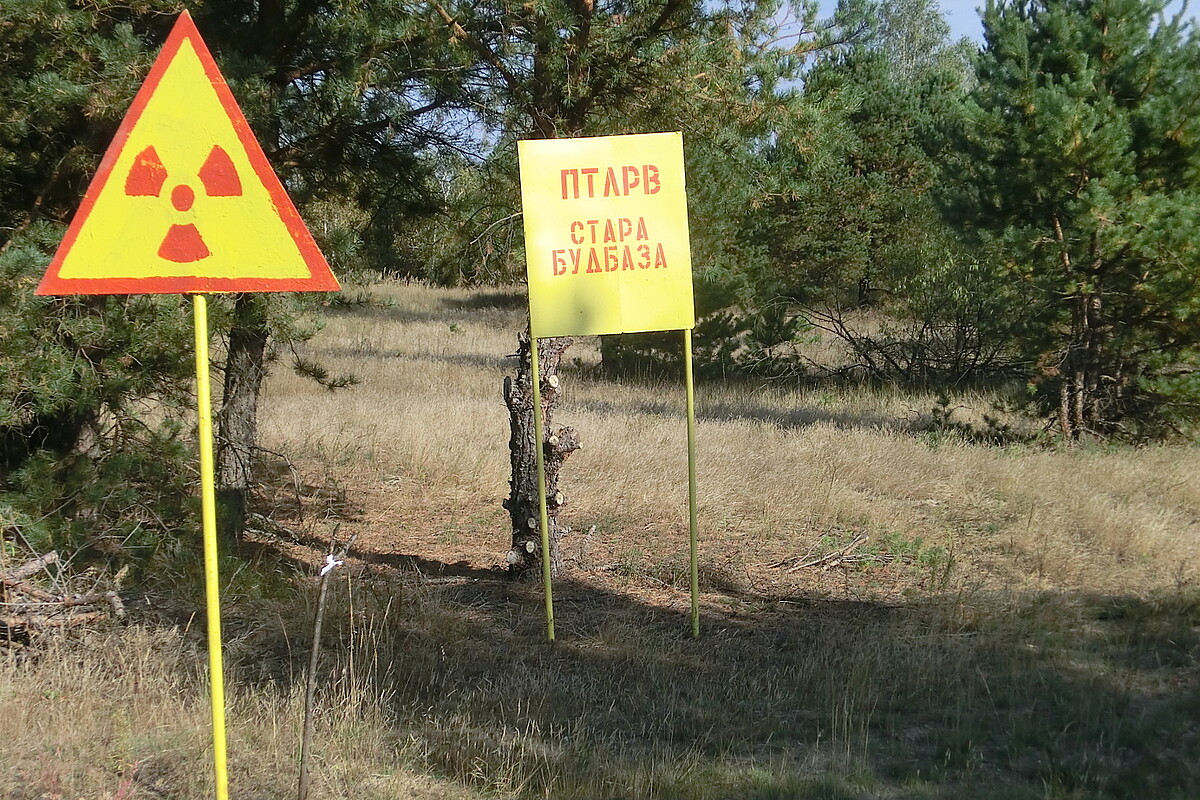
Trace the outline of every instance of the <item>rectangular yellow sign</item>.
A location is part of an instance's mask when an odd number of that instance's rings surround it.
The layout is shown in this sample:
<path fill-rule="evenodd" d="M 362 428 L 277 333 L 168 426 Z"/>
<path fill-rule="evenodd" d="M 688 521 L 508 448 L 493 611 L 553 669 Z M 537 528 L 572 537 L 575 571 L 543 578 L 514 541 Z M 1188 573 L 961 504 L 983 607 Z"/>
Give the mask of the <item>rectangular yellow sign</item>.
<path fill-rule="evenodd" d="M 681 132 L 588 138 L 522 141 L 518 142 L 532 332 L 537 338 L 693 328 L 695 323 Z"/>

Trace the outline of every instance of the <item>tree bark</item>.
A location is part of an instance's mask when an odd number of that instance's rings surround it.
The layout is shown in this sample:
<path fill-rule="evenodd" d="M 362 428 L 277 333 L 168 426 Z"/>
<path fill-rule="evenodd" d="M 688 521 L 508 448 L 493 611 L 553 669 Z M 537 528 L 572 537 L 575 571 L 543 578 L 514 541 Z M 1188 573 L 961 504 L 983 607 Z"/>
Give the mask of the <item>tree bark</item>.
<path fill-rule="evenodd" d="M 257 407 L 266 367 L 266 347 L 269 336 L 264 299 L 253 294 L 238 294 L 235 302 L 224 375 L 222 406 L 218 416 L 217 493 L 219 512 L 219 527 L 227 542 L 235 543 L 243 532 L 250 494 L 254 456 L 257 444 Z"/>
<path fill-rule="evenodd" d="M 1086 431 L 1088 421 L 1085 417 L 1085 409 L 1088 405 L 1087 400 L 1088 377 L 1087 372 L 1089 343 L 1088 308 L 1087 295 L 1081 290 L 1076 300 L 1075 324 L 1073 334 L 1073 352 L 1072 356 L 1073 376 L 1073 398 L 1072 419 L 1076 440 Z"/>
<path fill-rule="evenodd" d="M 1106 329 L 1102 319 L 1102 295 L 1097 291 L 1089 291 L 1082 287 L 1070 298 L 1072 305 L 1072 323 L 1069 343 L 1061 374 L 1059 419 L 1064 439 L 1069 442 L 1076 442 L 1090 434 L 1102 436 L 1105 429 L 1102 377 Z"/>
<path fill-rule="evenodd" d="M 1070 413 L 1071 404 L 1070 387 L 1066 376 L 1068 372 L 1064 364 L 1064 368 L 1059 375 L 1059 406 L 1058 410 L 1059 426 L 1065 441 L 1069 443 L 1073 441 L 1073 430 Z"/>
<path fill-rule="evenodd" d="M 1084 286 L 1078 285 L 1074 292 L 1066 297 L 1071 309 L 1071 325 L 1062 367 L 1060 371 L 1059 424 L 1065 441 L 1072 444 L 1078 441 L 1087 429 L 1086 409 L 1090 407 L 1088 388 L 1089 384 L 1090 328 L 1088 320 L 1089 304 L 1089 295 Z M 1064 276 L 1069 278 L 1075 273 L 1069 248 L 1059 216 L 1056 212 L 1051 219 L 1059 249 Z"/>
<path fill-rule="evenodd" d="M 512 530 L 512 547 L 507 558 L 511 574 L 518 575 L 537 570 L 541 560 L 540 515 L 538 498 L 531 365 L 530 334 L 527 330 L 519 336 L 517 376 L 504 378 L 504 397 L 510 420 L 510 458 L 511 466 L 510 493 L 503 505 L 509 512 Z M 566 458 L 581 446 L 574 430 L 569 427 L 552 429 L 552 416 L 558 400 L 560 384 L 558 370 L 563 354 L 573 342 L 569 337 L 539 339 L 539 370 L 544 440 L 542 444 L 544 455 L 551 570 L 556 575 L 559 567 L 558 542 L 570 529 L 559 523 L 558 516 L 567 499 L 559 489 L 558 472 Z"/>
<path fill-rule="evenodd" d="M 1088 312 L 1087 369 L 1088 417 L 1097 426 L 1103 422 L 1106 409 L 1103 400 L 1103 362 L 1107 327 L 1103 320 L 1102 294 L 1099 289 L 1087 296 Z"/>

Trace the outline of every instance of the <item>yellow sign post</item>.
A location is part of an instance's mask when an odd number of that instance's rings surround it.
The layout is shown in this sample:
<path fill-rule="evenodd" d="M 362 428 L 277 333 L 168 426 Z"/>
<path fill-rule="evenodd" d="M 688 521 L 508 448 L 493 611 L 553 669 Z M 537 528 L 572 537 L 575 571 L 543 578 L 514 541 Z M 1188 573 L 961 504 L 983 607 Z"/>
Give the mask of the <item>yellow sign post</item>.
<path fill-rule="evenodd" d="M 193 297 L 193 306 L 197 395 L 198 440 L 201 482 L 201 514 L 205 572 L 207 638 L 209 653 L 216 795 L 218 800 L 225 800 L 228 796 L 227 757 L 219 583 L 211 399 L 206 295 L 198 294 Z"/>
<path fill-rule="evenodd" d="M 518 143 L 529 292 L 535 438 L 542 441 L 537 352 L 538 338 L 670 330 L 684 330 L 689 454 L 689 513 L 693 635 L 699 635 L 693 384 L 691 372 L 691 330 L 695 323 L 682 137 L 678 132 L 590 138 L 522 141 Z M 554 640 L 547 515 L 541 451 L 538 447 L 539 494 L 548 639 Z"/>
<path fill-rule="evenodd" d="M 333 291 L 340 287 L 258 143 L 186 10 L 178 19 L 110 145 L 36 292 L 41 295 L 180 293 L 193 294 L 203 536 L 216 793 L 217 800 L 228 800 L 228 789 L 209 356 L 206 292 Z"/>

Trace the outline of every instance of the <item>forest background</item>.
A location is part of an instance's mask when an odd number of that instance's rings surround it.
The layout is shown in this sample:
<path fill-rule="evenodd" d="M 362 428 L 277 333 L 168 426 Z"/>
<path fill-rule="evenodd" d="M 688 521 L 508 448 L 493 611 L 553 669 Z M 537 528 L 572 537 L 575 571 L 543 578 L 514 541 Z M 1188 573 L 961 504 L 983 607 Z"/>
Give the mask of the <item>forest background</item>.
<path fill-rule="evenodd" d="M 265 150 L 348 291 L 326 298 L 235 295 L 214 300 L 220 371 L 219 459 L 224 536 L 236 546 L 252 507 L 264 377 L 289 368 L 333 392 L 350 389 L 362 376 L 332 369 L 305 346 L 331 314 L 370 300 L 356 285 L 397 278 L 446 287 L 508 287 L 525 272 L 515 150 L 517 139 L 683 130 L 697 300 L 697 368 L 702 382 L 819 388 L 890 387 L 931 395 L 929 424 L 972 442 L 1050 450 L 1192 442 L 1200 409 L 1200 131 L 1200 41 L 1187 8 L 1155 0 L 1008 0 L 984 5 L 982 42 L 953 38 L 937 3 L 926 0 L 845 0 L 838 4 L 756 2 L 351 2 L 210 0 L 187 4 Z M 13 0 L 0 9 L 0 495 L 6 553 L 27 557 L 54 549 L 114 571 L 126 563 L 146 577 L 187 549 L 195 519 L 189 303 L 178 297 L 37 298 L 35 288 L 96 166 L 182 4 L 165 0 Z M 648 335 L 601 340 L 595 372 L 622 381 L 654 380 L 681 370 L 673 338 Z M 989 407 L 966 423 L 953 415 L 953 396 L 986 387 Z M 813 355 L 834 341 L 838 359 Z"/>
<path fill-rule="evenodd" d="M 1197 37 L 1185 8 L 1133 1 L 989 3 L 983 10 L 984 45 L 954 40 L 936 2 L 843 2 L 825 19 L 816 3 L 464 4 L 221 3 L 197 3 L 193 11 L 267 152 L 336 269 L 349 283 L 370 276 L 411 277 L 446 285 L 504 285 L 521 279 L 523 261 L 514 140 L 679 129 L 685 134 L 699 324 L 695 333 L 700 374 L 954 386 L 988 382 L 1007 387 L 1006 404 L 1047 420 L 1045 432 L 1064 442 L 1188 436 L 1199 409 L 1197 269 Z M 5 283 L 0 458 L 8 501 L 45 528 L 120 511 L 144 489 L 181 491 L 171 459 L 186 458 L 185 414 L 190 384 L 183 302 L 174 298 L 39 299 L 31 292 L 178 7 L 169 2 L 74 4 L 60 0 L 24 0 L 4 5 L 3 126 L 0 130 L 0 279 Z M 217 305 L 227 331 L 219 459 L 226 527 L 236 531 L 246 511 L 259 392 L 268 360 L 291 350 L 293 366 L 334 388 L 347 381 L 300 357 L 293 346 L 315 330 L 312 301 L 239 295 Z M 672 348 L 650 335 L 604 341 L 605 372 L 679 368 Z M 844 340 L 854 357 L 832 369 L 803 356 L 801 344 L 822 333 Z M 151 502 L 166 527 L 179 504 Z M 163 413 L 141 413 L 148 399 Z"/>

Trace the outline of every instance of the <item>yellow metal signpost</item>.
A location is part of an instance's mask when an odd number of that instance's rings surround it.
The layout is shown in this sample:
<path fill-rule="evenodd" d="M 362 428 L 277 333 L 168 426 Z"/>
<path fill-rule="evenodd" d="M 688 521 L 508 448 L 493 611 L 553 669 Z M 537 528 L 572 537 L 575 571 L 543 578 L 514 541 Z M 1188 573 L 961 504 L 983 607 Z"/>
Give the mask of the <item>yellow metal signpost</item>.
<path fill-rule="evenodd" d="M 695 322 L 682 141 L 680 132 L 605 137 L 518 142 L 529 291 L 535 441 L 543 442 L 537 342 L 539 338 L 671 330 L 683 330 L 684 342 L 689 469 L 689 517 L 693 636 L 699 636 L 694 394 L 691 367 L 691 331 Z M 536 448 L 548 638 L 554 638 L 543 455 L 541 446 Z"/>
<path fill-rule="evenodd" d="M 209 357 L 206 292 L 337 291 L 338 283 L 274 173 L 189 15 L 185 11 L 176 23 L 110 145 L 36 293 L 43 295 L 176 293 L 193 294 L 202 511 L 216 798 L 226 800 L 228 790 Z"/>

